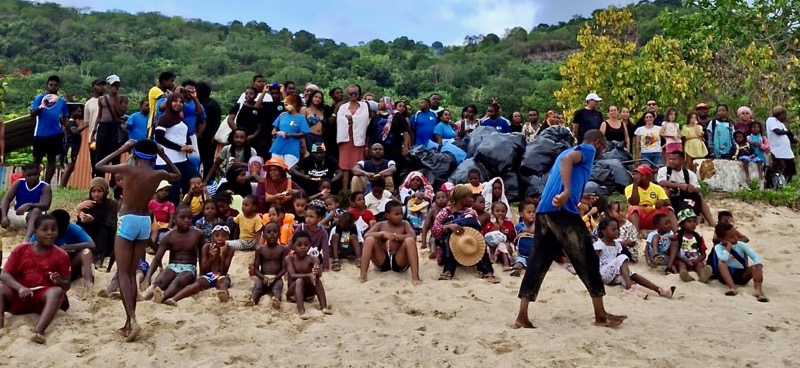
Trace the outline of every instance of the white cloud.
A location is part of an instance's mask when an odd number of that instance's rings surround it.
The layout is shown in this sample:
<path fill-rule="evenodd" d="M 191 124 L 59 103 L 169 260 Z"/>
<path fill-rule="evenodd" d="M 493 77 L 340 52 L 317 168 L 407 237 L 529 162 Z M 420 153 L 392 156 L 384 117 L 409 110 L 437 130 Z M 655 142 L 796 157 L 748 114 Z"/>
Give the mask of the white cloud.
<path fill-rule="evenodd" d="M 438 15 L 443 21 L 456 23 L 460 27 L 475 34 L 486 34 L 493 33 L 503 37 L 505 30 L 518 26 L 528 29 L 532 28 L 536 19 L 536 15 L 540 8 L 536 0 L 441 0 Z"/>

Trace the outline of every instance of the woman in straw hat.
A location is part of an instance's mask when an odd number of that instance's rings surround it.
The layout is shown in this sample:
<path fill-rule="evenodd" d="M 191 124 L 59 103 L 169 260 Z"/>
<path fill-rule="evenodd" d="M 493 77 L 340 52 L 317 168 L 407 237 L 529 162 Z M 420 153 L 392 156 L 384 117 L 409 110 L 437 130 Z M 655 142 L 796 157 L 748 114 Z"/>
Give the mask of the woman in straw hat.
<path fill-rule="evenodd" d="M 583 143 L 565 151 L 558 156 L 551 170 L 536 213 L 534 237 L 536 243 L 520 288 L 519 296 L 521 301 L 518 315 L 514 326 L 518 328 L 534 328 L 528 317 L 528 305 L 531 300 L 535 301 L 543 280 L 553 261 L 561 252 L 565 252 L 578 275 L 590 294 L 595 314 L 595 325 L 609 327 L 620 325 L 626 317 L 608 314 L 603 306 L 604 285 L 600 272 L 598 257 L 593 248 L 592 236 L 581 218 L 578 205 L 583 195 L 583 190 L 591 174 L 594 159 L 602 154 L 606 145 L 604 135 L 598 130 L 590 130 L 584 136 Z"/>
<path fill-rule="evenodd" d="M 476 266 L 482 277 L 491 283 L 500 283 L 493 273 L 493 268 L 485 248 L 485 242 L 480 232 L 480 225 L 477 219 L 477 215 L 473 208 L 472 190 L 466 185 L 456 185 L 451 193 L 450 204 L 439 212 L 434 220 L 431 233 L 433 237 L 444 242 L 443 273 L 439 276 L 439 280 L 450 280 L 454 276 L 456 268 L 459 264 L 466 266 Z"/>

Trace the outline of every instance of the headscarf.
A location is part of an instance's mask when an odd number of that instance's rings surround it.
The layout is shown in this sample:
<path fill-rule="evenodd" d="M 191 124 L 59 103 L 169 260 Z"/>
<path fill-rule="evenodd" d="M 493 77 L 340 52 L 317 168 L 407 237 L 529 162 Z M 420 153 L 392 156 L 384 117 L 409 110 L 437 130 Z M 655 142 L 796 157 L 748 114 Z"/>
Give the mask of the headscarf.
<path fill-rule="evenodd" d="M 118 202 L 108 196 L 109 192 L 109 185 L 103 177 L 97 177 L 90 180 L 89 191 L 89 198 L 91 201 L 91 190 L 95 187 L 100 187 L 103 191 L 103 201 L 99 203 L 95 203 L 92 207 L 84 212 L 95 218 L 95 222 L 108 228 L 112 228 L 116 227 L 117 221 Z"/>
<path fill-rule="evenodd" d="M 500 202 L 504 203 L 507 208 L 507 213 L 506 217 L 509 221 L 511 218 L 511 208 L 505 194 L 505 186 L 503 181 L 499 176 L 490 180 L 484 186 L 484 188 L 481 194 L 485 199 L 485 211 L 491 215 L 491 211 L 493 203 L 492 193 L 492 189 L 494 182 L 499 181 L 501 185 L 502 189 L 500 198 Z"/>
<path fill-rule="evenodd" d="M 250 171 L 250 165 L 255 162 L 259 163 L 259 164 L 262 168 L 260 176 L 261 178 L 265 178 L 266 176 L 266 170 L 263 169 L 264 163 L 264 159 L 259 156 L 253 156 L 248 160 L 247 173 L 248 176 L 252 176 L 252 175 Z M 249 151 L 249 146 L 248 149 Z"/>
<path fill-rule="evenodd" d="M 93 188 L 98 186 L 102 189 L 104 193 L 104 197 L 107 197 L 109 192 L 109 186 L 105 179 L 102 177 L 95 177 L 90 181 L 89 190 L 89 194 Z M 88 195 L 91 197 L 91 194 Z"/>
<path fill-rule="evenodd" d="M 249 181 L 245 181 L 244 183 L 238 183 L 237 178 L 242 172 L 246 172 L 247 168 L 242 165 L 234 165 L 227 170 L 226 175 L 226 182 L 221 184 L 217 189 L 217 192 L 226 191 L 231 191 L 235 195 L 239 195 L 243 197 L 253 193 L 252 187 Z"/>
<path fill-rule="evenodd" d="M 393 114 L 395 110 L 395 107 L 392 98 L 388 96 L 383 96 L 380 101 L 383 102 L 383 103 L 385 107 L 385 111 L 391 114 Z"/>
<path fill-rule="evenodd" d="M 752 119 L 753 116 L 752 111 L 749 107 L 745 106 L 742 106 L 737 109 L 737 118 L 744 112 L 748 112 Z"/>
<path fill-rule="evenodd" d="M 167 97 L 165 104 L 165 108 L 164 112 L 158 120 L 158 125 L 165 128 L 169 128 L 181 123 L 183 119 L 182 111 L 177 112 L 172 109 L 172 104 L 177 98 L 183 99 L 182 94 L 178 93 L 173 93 Z M 157 109 L 157 107 L 153 107 L 151 108 Z"/>
<path fill-rule="evenodd" d="M 456 204 L 461 200 L 466 197 L 472 196 L 472 191 L 466 184 L 460 184 L 455 186 L 450 195 L 450 204 Z"/>
<path fill-rule="evenodd" d="M 275 195 L 286 191 L 291 188 L 291 181 L 287 176 L 288 167 L 287 166 L 282 159 L 276 158 L 272 158 L 265 163 L 264 168 L 267 173 L 264 183 L 265 189 L 265 193 L 269 195 Z M 268 173 L 270 167 L 276 167 L 280 169 L 282 177 L 277 180 L 273 180 Z"/>
<path fill-rule="evenodd" d="M 405 203 L 406 199 L 414 193 L 410 186 L 411 181 L 416 178 L 420 179 L 422 186 L 420 189 L 423 191 L 426 200 L 430 202 L 433 198 L 434 194 L 433 188 L 429 181 L 423 174 L 418 171 L 413 171 L 407 175 L 400 187 L 399 192 L 402 202 Z"/>

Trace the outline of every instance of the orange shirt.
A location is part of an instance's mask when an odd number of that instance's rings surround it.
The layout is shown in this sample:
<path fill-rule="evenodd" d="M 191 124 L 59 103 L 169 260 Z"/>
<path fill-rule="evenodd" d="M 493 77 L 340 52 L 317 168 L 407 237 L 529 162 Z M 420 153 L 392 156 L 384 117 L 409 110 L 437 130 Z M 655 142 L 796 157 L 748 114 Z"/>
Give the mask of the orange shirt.
<path fill-rule="evenodd" d="M 279 244 L 286 246 L 290 241 L 294 233 L 294 223 L 295 215 L 287 213 L 284 217 L 283 223 L 280 226 L 280 231 Z M 266 214 L 262 216 L 262 223 L 265 225 L 270 222 L 269 216 L 270 215 Z"/>

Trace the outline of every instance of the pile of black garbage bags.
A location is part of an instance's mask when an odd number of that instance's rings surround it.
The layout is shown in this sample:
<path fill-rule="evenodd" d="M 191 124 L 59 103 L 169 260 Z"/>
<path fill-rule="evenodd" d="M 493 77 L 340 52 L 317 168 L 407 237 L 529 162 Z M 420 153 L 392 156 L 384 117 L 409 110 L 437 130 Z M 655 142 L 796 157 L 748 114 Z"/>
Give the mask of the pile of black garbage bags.
<path fill-rule="evenodd" d="M 467 183 L 469 170 L 476 169 L 481 173 L 481 181 L 485 182 L 494 177 L 500 177 L 504 181 L 506 198 L 511 202 L 520 201 L 527 193 L 536 192 L 541 193 L 556 159 L 563 151 L 573 146 L 574 139 L 570 130 L 562 126 L 553 126 L 544 130 L 531 142 L 527 144 L 523 135 L 519 133 L 499 133 L 496 129 L 488 127 L 480 127 L 471 133 L 466 140 L 456 142 L 445 147 L 433 148 L 416 147 L 409 152 L 411 157 L 408 169 L 421 171 L 431 182 L 437 190 L 445 182 L 456 184 Z M 606 196 L 616 191 L 620 192 L 631 183 L 631 155 L 624 148 L 623 143 L 609 142 L 607 150 L 600 159 L 595 160 L 590 180 L 597 184 L 597 195 Z"/>

